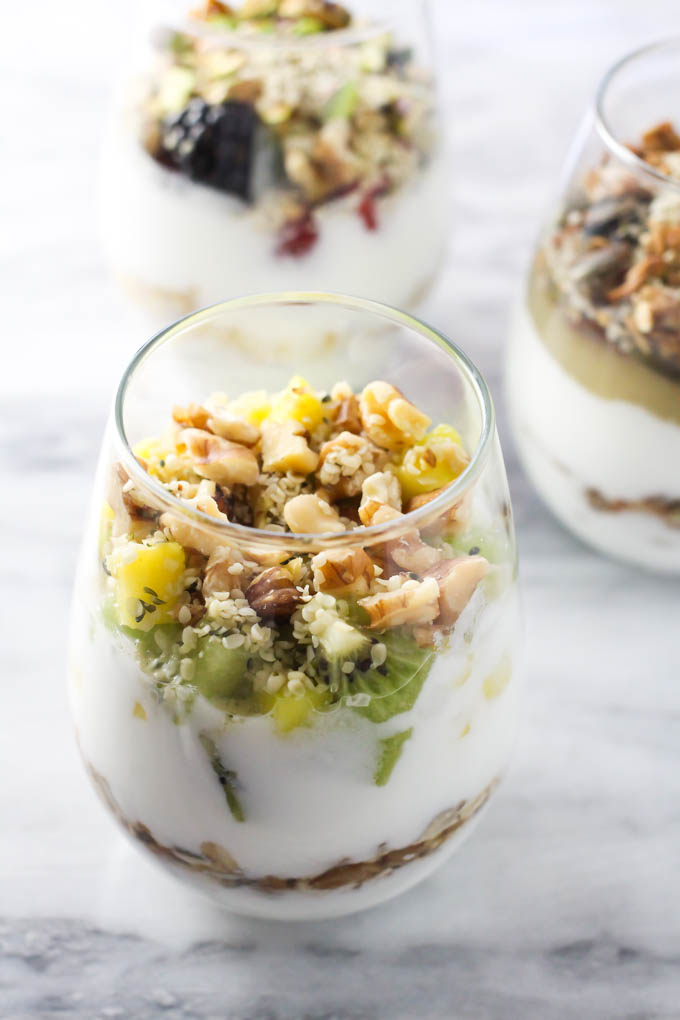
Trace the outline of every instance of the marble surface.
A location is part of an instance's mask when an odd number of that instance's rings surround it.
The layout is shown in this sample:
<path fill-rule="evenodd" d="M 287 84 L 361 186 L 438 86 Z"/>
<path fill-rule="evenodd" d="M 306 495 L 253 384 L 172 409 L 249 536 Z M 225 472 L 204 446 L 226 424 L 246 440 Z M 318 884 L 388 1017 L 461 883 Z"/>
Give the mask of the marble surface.
<path fill-rule="evenodd" d="M 521 543 L 530 684 L 525 722 L 510 775 L 477 833 L 456 858 L 425 885 L 383 908 L 347 920 L 292 926 L 251 922 L 222 915 L 154 870 L 122 841 L 89 788 L 76 756 L 65 699 L 65 629 L 71 580 L 95 456 L 116 374 L 144 334 L 106 276 L 95 237 L 93 196 L 102 108 L 130 30 L 131 0 L 108 6 L 35 0 L 3 11 L 2 90 L 5 95 L 1 251 L 5 358 L 0 379 L 3 562 L 2 669 L 4 693 L 0 729 L 0 1017 L 15 1020 L 61 1017 L 263 1020 L 388 1020 L 462 1018 L 537 1020 L 680 1017 L 680 711 L 679 585 L 602 560 L 565 533 L 539 504 L 517 466 L 503 411 L 501 368 L 507 313 L 518 288 L 531 240 L 588 97 L 605 65 L 631 46 L 674 30 L 677 10 L 672 0 L 479 1 L 471 5 L 435 3 L 446 99 L 455 150 L 456 227 L 442 278 L 424 313 L 465 345 L 487 375 L 496 394 Z"/>

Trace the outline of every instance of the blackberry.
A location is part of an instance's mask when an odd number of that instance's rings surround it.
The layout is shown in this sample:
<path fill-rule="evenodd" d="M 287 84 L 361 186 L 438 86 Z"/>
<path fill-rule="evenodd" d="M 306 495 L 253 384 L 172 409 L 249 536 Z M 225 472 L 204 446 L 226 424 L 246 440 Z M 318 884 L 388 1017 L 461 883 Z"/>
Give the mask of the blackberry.
<path fill-rule="evenodd" d="M 176 170 L 195 181 L 238 196 L 247 201 L 252 201 L 254 169 L 259 119 L 250 104 L 232 101 L 209 106 L 202 98 L 193 97 L 181 112 L 164 120 L 161 126 L 161 136 L 157 159 L 165 165 Z"/>

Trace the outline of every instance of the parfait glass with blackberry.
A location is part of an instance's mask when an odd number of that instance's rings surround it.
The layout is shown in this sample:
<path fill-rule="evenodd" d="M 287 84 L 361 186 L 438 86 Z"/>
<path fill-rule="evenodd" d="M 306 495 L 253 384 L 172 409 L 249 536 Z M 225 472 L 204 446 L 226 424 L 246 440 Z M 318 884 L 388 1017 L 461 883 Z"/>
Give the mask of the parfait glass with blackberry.
<path fill-rule="evenodd" d="M 406 314 L 363 299 L 305 293 L 236 299 L 191 315 L 160 334 L 139 352 L 123 377 L 101 457 L 73 600 L 70 695 L 79 749 L 97 791 L 130 839 L 167 869 L 235 912 L 292 919 L 339 915 L 376 904 L 423 880 L 470 834 L 505 770 L 523 704 L 514 531 L 490 396 L 477 370 L 449 340 Z"/>
<path fill-rule="evenodd" d="M 680 573 L 680 215 L 680 123 L 670 99 L 680 88 L 680 40 L 672 39 L 641 49 L 618 62 L 603 79 L 569 162 L 563 194 L 540 239 L 508 350 L 508 387 L 515 434 L 524 465 L 542 497 L 567 527 L 605 553 L 650 569 Z"/>
<path fill-rule="evenodd" d="M 165 320 L 211 302 L 253 291 L 311 288 L 366 294 L 404 308 L 413 305 L 425 295 L 437 272 L 447 233 L 447 184 L 436 104 L 425 0 L 358 0 L 353 8 L 320 0 L 245 0 L 234 5 L 211 0 L 189 14 L 189 2 L 164 5 L 118 101 L 106 143 L 101 186 L 102 233 L 109 262 L 126 289 Z"/>

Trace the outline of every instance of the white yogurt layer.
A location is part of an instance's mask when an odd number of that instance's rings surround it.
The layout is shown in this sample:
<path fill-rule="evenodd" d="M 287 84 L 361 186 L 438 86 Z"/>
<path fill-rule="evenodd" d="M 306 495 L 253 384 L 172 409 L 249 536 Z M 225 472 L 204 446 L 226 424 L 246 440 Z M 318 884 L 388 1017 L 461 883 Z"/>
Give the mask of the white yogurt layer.
<path fill-rule="evenodd" d="M 130 648 L 118 646 L 100 621 L 93 620 L 90 634 L 84 622 L 90 615 L 86 588 L 77 595 L 72 690 L 74 718 L 84 758 L 106 779 L 126 818 L 146 825 L 159 843 L 198 852 L 204 840 L 226 847 L 246 876 L 313 877 L 343 860 L 368 861 L 383 849 L 404 847 L 417 840 L 437 814 L 479 796 L 503 771 L 510 753 L 520 707 L 521 680 L 515 674 L 504 687 L 498 680 L 514 664 L 519 628 L 515 584 L 489 604 L 479 589 L 458 621 L 448 651 L 437 657 L 413 710 L 377 725 L 349 710 L 314 717 L 313 724 L 280 736 L 269 718 L 259 717 L 230 724 L 216 737 L 223 715 L 200 697 L 186 723 L 174 724 L 166 708 L 156 702 Z M 355 890 L 271 895 L 250 889 L 223 890 L 211 884 L 211 895 L 221 895 L 234 910 L 290 917 L 326 916 L 358 909 L 393 895 L 422 878 L 446 856 L 445 850 Z M 231 815 L 198 734 L 207 729 L 216 742 L 223 764 L 237 773 L 246 822 L 238 823 Z M 379 753 L 379 738 L 414 727 L 386 786 L 377 787 L 372 780 Z M 468 822 L 449 842 L 451 848 L 473 827 Z M 137 701 L 145 708 L 146 720 L 132 714 Z"/>
<path fill-rule="evenodd" d="M 586 498 L 587 489 L 594 489 L 607 499 L 633 501 L 655 497 L 676 498 L 680 493 L 680 426 L 659 418 L 636 404 L 597 396 L 567 373 L 542 342 L 525 305 L 516 315 L 509 348 L 507 380 L 509 402 L 516 441 L 526 469 L 543 499 L 568 528 L 606 553 L 646 567 L 671 572 L 680 571 L 680 533 L 650 513 L 623 511 L 619 513 L 595 510 Z"/>
<path fill-rule="evenodd" d="M 113 270 L 133 290 L 168 316 L 246 293 L 285 290 L 327 290 L 366 296 L 399 307 L 408 307 L 422 296 L 435 274 L 447 236 L 446 197 L 449 191 L 443 159 L 436 159 L 411 182 L 378 203 L 378 230 L 368 231 L 353 206 L 352 196 L 320 207 L 315 214 L 320 237 L 312 249 L 302 257 L 276 255 L 277 236 L 258 211 L 235 198 L 190 181 L 158 165 L 141 147 L 130 124 L 121 119 L 112 131 L 104 152 L 100 200 L 103 241 Z"/>

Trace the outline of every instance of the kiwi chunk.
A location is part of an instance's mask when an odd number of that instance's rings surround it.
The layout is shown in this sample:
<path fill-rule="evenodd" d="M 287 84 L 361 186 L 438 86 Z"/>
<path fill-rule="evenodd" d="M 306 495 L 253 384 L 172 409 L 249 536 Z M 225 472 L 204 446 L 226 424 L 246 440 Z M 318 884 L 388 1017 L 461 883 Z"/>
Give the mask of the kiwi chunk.
<path fill-rule="evenodd" d="M 353 706 L 353 710 L 376 723 L 383 722 L 398 714 L 409 711 L 416 702 L 434 659 L 435 652 L 430 648 L 420 648 L 409 634 L 398 631 L 391 631 L 379 636 L 387 649 L 387 658 L 383 665 L 362 670 L 360 664 L 346 681 L 345 693 L 350 694 L 364 693 L 370 695 L 370 701 L 367 705 Z"/>
<path fill-rule="evenodd" d="M 380 740 L 379 745 L 380 749 L 378 761 L 374 775 L 375 785 L 382 786 L 386 785 L 401 755 L 405 743 L 411 736 L 414 729 L 410 728 L 408 730 L 402 731 Z"/>
<path fill-rule="evenodd" d="M 245 814 L 237 794 L 238 779 L 235 771 L 227 769 L 221 759 L 215 743 L 207 734 L 202 733 L 199 739 L 210 760 L 211 765 L 224 792 L 227 804 L 232 815 L 237 822 L 245 822 Z"/>
<path fill-rule="evenodd" d="M 242 648 L 226 648 L 220 638 L 210 635 L 199 638 L 195 658 L 195 670 L 192 681 L 203 696 L 211 700 L 231 699 L 246 696 L 250 691 L 245 691 L 248 653 Z"/>

